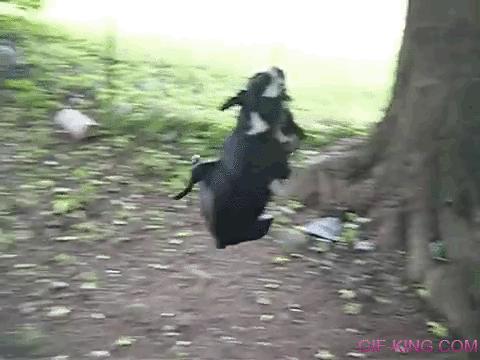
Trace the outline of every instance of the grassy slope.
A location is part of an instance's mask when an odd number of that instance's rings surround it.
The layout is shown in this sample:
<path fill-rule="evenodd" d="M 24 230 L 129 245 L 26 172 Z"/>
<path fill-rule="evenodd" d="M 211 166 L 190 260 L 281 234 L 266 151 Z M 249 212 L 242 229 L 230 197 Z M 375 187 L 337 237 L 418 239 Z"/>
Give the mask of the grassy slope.
<path fill-rule="evenodd" d="M 89 31 L 72 27 L 68 29 L 55 25 L 4 14 L 0 19 L 0 32 L 12 32 L 21 35 L 27 59 L 35 65 L 33 81 L 20 84 L 23 90 L 17 97 L 16 107 L 21 108 L 26 118 L 44 120 L 53 108 L 57 108 L 64 93 L 71 90 L 95 93 L 96 100 L 84 106 L 110 130 L 123 134 L 143 134 L 155 141 L 168 130 L 177 130 L 182 137 L 179 141 L 192 142 L 192 138 L 206 140 L 215 148 L 234 123 L 232 113 L 221 113 L 216 108 L 221 102 L 242 86 L 253 64 L 266 62 L 270 54 L 255 52 L 256 56 L 246 53 L 241 57 L 235 49 L 215 49 L 208 44 L 174 44 L 154 39 L 121 38 L 116 45 L 116 57 L 120 60 L 114 67 L 115 98 L 110 97 L 112 92 L 105 84 L 105 66 L 102 57 L 106 54 L 105 33 L 93 28 Z M 388 96 L 390 65 L 312 60 L 302 56 L 283 53 L 280 57 L 289 77 L 289 86 L 294 99 L 293 107 L 298 121 L 314 135 L 310 139 L 309 144 L 323 144 L 335 138 L 365 131 L 367 126 L 381 117 L 381 110 Z M 134 110 L 121 116 L 113 112 L 118 103 L 131 105 Z"/>

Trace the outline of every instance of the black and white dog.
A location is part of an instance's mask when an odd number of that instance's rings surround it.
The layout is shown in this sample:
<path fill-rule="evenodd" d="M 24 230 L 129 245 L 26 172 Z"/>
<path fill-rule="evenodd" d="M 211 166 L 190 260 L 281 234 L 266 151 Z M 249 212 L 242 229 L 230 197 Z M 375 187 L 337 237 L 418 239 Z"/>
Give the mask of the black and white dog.
<path fill-rule="evenodd" d="M 286 98 L 284 73 L 279 69 L 273 68 L 267 72 L 255 74 L 248 82 L 247 89 L 237 94 L 237 100 L 230 99 L 231 107 L 237 102 L 241 107 L 236 127 L 231 135 L 225 140 L 221 157 L 217 160 L 200 163 L 198 157 L 194 157 L 191 178 L 186 189 L 174 198 L 180 199 L 190 192 L 196 182 L 200 182 L 200 198 L 201 212 L 207 223 L 210 232 L 216 239 L 216 247 L 220 249 L 228 246 L 259 239 L 266 235 L 273 221 L 273 217 L 261 216 L 271 196 L 270 186 L 276 179 L 287 179 L 291 173 L 288 164 L 288 152 L 278 137 L 281 132 L 283 119 L 289 119 L 293 122 L 293 117 L 281 116 L 286 112 L 283 103 Z M 292 130 L 296 128 L 290 124 Z"/>

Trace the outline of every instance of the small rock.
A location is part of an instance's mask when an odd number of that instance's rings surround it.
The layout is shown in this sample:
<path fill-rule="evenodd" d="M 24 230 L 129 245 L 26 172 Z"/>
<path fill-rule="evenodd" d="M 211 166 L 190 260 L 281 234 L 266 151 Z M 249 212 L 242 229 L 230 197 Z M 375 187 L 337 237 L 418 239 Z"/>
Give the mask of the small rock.
<path fill-rule="evenodd" d="M 277 256 L 273 258 L 272 263 L 276 265 L 283 265 L 291 261 L 288 257 L 282 256 Z"/>
<path fill-rule="evenodd" d="M 111 257 L 107 255 L 97 255 L 96 258 L 98 260 L 109 260 Z"/>
<path fill-rule="evenodd" d="M 163 227 L 162 225 L 150 224 L 143 227 L 143 228 L 145 231 L 158 230 L 162 229 Z"/>
<path fill-rule="evenodd" d="M 260 346 L 264 346 L 268 347 L 272 346 L 272 343 L 268 342 L 257 341 L 256 344 Z"/>
<path fill-rule="evenodd" d="M 92 313 L 91 315 L 90 313 L 90 318 L 97 320 L 102 320 L 106 318 L 106 316 L 104 314 L 100 313 Z"/>
<path fill-rule="evenodd" d="M 64 317 L 71 313 L 71 311 L 69 308 L 62 306 L 55 306 L 51 308 L 47 315 L 48 317 L 53 318 L 59 318 Z"/>
<path fill-rule="evenodd" d="M 350 315 L 358 315 L 360 312 L 362 308 L 362 305 L 358 303 L 347 303 L 349 304 L 345 304 L 343 308 L 345 314 Z"/>
<path fill-rule="evenodd" d="M 292 253 L 291 252 L 290 257 L 300 259 L 304 258 L 304 255 L 297 253 Z"/>
<path fill-rule="evenodd" d="M 423 299 L 428 299 L 430 296 L 430 292 L 426 289 L 422 288 L 418 288 L 417 290 L 416 288 L 416 292 L 419 297 Z"/>
<path fill-rule="evenodd" d="M 384 304 L 392 304 L 392 301 L 386 298 L 382 297 L 374 297 L 374 299 L 377 303 Z"/>
<path fill-rule="evenodd" d="M 15 264 L 13 267 L 16 269 L 29 269 L 34 268 L 38 265 L 35 264 L 26 263 L 22 264 Z"/>
<path fill-rule="evenodd" d="M 158 270 L 166 270 L 170 269 L 170 266 L 169 265 L 155 264 L 148 264 L 147 266 L 153 269 Z"/>
<path fill-rule="evenodd" d="M 358 334 L 361 332 L 357 329 L 351 328 L 346 328 L 345 330 L 347 333 Z"/>
<path fill-rule="evenodd" d="M 88 355 L 88 356 L 96 358 L 103 358 L 110 357 L 110 352 L 105 350 L 98 350 L 96 351 L 91 351 Z"/>
<path fill-rule="evenodd" d="M 118 226 L 123 226 L 128 224 L 128 222 L 127 221 L 119 220 L 113 220 L 112 224 Z"/>
<path fill-rule="evenodd" d="M 176 345 L 179 346 L 186 347 L 191 345 L 192 344 L 191 341 L 176 341 Z"/>
<path fill-rule="evenodd" d="M 339 294 L 341 299 L 343 299 L 350 300 L 355 298 L 356 297 L 356 293 L 354 291 L 345 289 L 342 289 L 338 291 Z"/>
<path fill-rule="evenodd" d="M 265 297 L 258 297 L 256 301 L 258 304 L 263 305 L 271 305 L 271 300 Z"/>
<path fill-rule="evenodd" d="M 121 271 L 120 270 L 110 269 L 106 269 L 105 272 L 107 274 L 110 276 L 117 276 L 121 275 Z"/>
<path fill-rule="evenodd" d="M 169 337 L 175 337 L 180 336 L 180 333 L 176 332 L 167 332 L 163 334 L 164 336 Z"/>
<path fill-rule="evenodd" d="M 168 241 L 168 244 L 173 245 L 181 245 L 183 242 L 183 240 L 179 239 L 172 239 Z"/>
<path fill-rule="evenodd" d="M 130 337 L 123 336 L 121 337 L 115 341 L 114 345 L 119 347 L 123 347 L 132 345 L 136 340 L 134 338 Z"/>
<path fill-rule="evenodd" d="M 51 160 L 47 160 L 42 163 L 47 166 L 51 166 L 54 167 L 59 165 L 60 164 L 56 161 Z"/>
<path fill-rule="evenodd" d="M 274 315 L 266 314 L 262 314 L 260 317 L 260 321 L 267 322 L 268 322 L 274 319 Z"/>
<path fill-rule="evenodd" d="M 335 359 L 335 357 L 332 353 L 327 350 L 320 350 L 315 354 L 315 358 L 317 359 L 324 360 L 331 360 Z"/>
<path fill-rule="evenodd" d="M 290 312 L 303 313 L 303 310 L 299 308 L 292 307 L 290 308 L 289 309 Z"/>
<path fill-rule="evenodd" d="M 64 242 L 75 241 L 79 239 L 77 236 L 63 236 L 55 238 L 56 241 L 60 242 Z"/>
<path fill-rule="evenodd" d="M 95 282 L 85 282 L 80 285 L 80 289 L 83 290 L 93 290 L 97 289 L 97 286 Z"/>
<path fill-rule="evenodd" d="M 160 329 L 164 332 L 174 332 L 177 328 L 176 326 L 172 325 L 165 325 Z"/>
<path fill-rule="evenodd" d="M 360 241 L 356 242 L 354 246 L 354 250 L 359 251 L 369 252 L 374 251 L 376 247 L 374 243 L 370 241 L 366 240 L 364 241 Z"/>
<path fill-rule="evenodd" d="M 59 355 L 52 357 L 51 360 L 68 360 L 70 357 L 67 355 Z"/>
<path fill-rule="evenodd" d="M 165 318 L 169 318 L 174 317 L 177 315 L 174 313 L 161 313 L 160 316 Z"/>
<path fill-rule="evenodd" d="M 225 342 L 227 343 L 234 344 L 241 344 L 241 341 L 238 341 L 235 337 L 227 336 L 221 336 L 220 339 Z"/>
<path fill-rule="evenodd" d="M 292 303 L 294 304 L 289 304 L 288 307 L 290 309 L 300 309 L 301 307 L 301 305 L 300 304 Z"/>
<path fill-rule="evenodd" d="M 16 254 L 0 254 L 0 259 L 12 259 L 18 257 L 18 255 Z"/>
<path fill-rule="evenodd" d="M 264 285 L 265 288 L 272 289 L 278 289 L 280 286 L 280 284 L 276 283 L 268 283 Z"/>
<path fill-rule="evenodd" d="M 69 284 L 65 282 L 59 281 L 53 281 L 52 283 L 51 281 L 49 288 L 52 290 L 60 290 L 65 289 L 69 287 Z"/>
<path fill-rule="evenodd" d="M 366 358 L 366 355 L 364 353 L 350 352 L 348 354 L 347 352 L 347 357 L 361 359 Z"/>
<path fill-rule="evenodd" d="M 371 222 L 372 220 L 371 218 L 361 217 L 357 217 L 355 221 L 357 222 L 355 223 L 362 224 L 367 224 Z"/>
<path fill-rule="evenodd" d="M 356 259 L 352 262 L 356 265 L 365 266 L 367 263 L 367 261 L 360 259 Z"/>

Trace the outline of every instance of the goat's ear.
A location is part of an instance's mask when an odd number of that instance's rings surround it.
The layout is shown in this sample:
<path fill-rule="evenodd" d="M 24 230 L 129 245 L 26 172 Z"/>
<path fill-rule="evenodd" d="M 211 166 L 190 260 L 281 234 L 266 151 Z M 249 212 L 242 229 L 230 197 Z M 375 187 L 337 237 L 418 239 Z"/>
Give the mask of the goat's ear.
<path fill-rule="evenodd" d="M 236 96 L 229 98 L 223 105 L 218 108 L 222 111 L 223 111 L 235 105 L 238 105 L 243 106 L 245 102 L 246 92 L 247 94 L 246 90 L 242 90 L 238 92 Z"/>
<path fill-rule="evenodd" d="M 231 107 L 237 103 L 237 97 L 231 97 L 233 98 L 229 98 L 226 102 L 222 104 L 219 108 L 220 111 L 223 111 Z"/>

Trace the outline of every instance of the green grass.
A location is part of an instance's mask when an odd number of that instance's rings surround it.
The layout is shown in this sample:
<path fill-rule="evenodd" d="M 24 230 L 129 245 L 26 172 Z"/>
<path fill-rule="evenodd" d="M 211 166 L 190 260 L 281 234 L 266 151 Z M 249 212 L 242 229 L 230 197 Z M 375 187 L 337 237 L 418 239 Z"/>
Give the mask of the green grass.
<path fill-rule="evenodd" d="M 225 48 L 215 48 L 210 44 L 174 43 L 151 37 L 118 36 L 115 55 L 118 62 L 107 69 L 105 58 L 109 53 L 106 41 L 107 33 L 77 27 L 46 23 L 33 15 L 5 14 L 0 16 L 0 33 L 14 33 L 20 36 L 21 47 L 25 49 L 26 57 L 35 67 L 32 79 L 7 82 L 6 87 L 16 91 L 15 101 L 6 108 L 21 109 L 13 112 L 16 123 L 23 126 L 49 121 L 52 111 L 59 108 L 62 97 L 69 91 L 95 94 L 94 99 L 85 101 L 83 108 L 104 126 L 107 132 L 119 135 L 133 135 L 141 140 L 143 144 L 156 143 L 166 135 L 173 132 L 175 141 L 179 144 L 195 150 L 216 149 L 235 121 L 234 112 L 219 112 L 216 107 L 242 87 L 254 67 L 273 57 L 271 53 L 254 47 L 248 52 Z M 278 49 L 275 57 L 286 71 L 289 90 L 294 99 L 292 107 L 297 120 L 311 136 L 308 141 L 311 146 L 328 143 L 337 138 L 365 132 L 372 123 L 380 119 L 389 94 L 393 64 L 326 60 L 315 59 Z M 112 83 L 106 83 L 106 71 L 112 74 Z M 120 107 L 127 107 L 128 111 L 120 111 Z"/>

